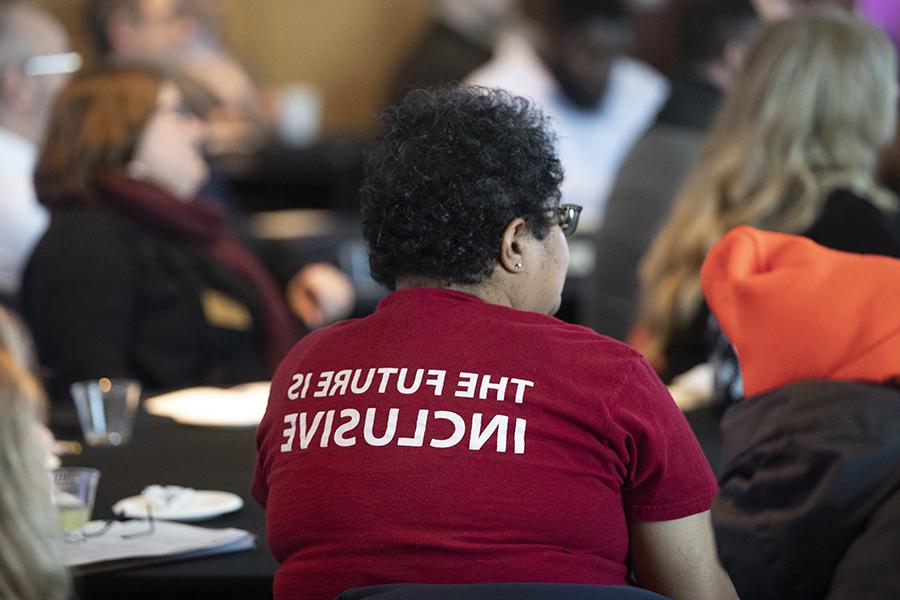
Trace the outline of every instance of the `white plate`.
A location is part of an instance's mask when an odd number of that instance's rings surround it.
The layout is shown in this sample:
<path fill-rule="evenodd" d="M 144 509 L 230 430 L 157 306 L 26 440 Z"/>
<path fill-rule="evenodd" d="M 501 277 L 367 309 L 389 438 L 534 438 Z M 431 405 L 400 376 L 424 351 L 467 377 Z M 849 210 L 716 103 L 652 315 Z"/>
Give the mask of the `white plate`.
<path fill-rule="evenodd" d="M 259 382 L 229 388 L 201 387 L 189 388 L 149 398 L 144 405 L 144 409 L 152 414 L 171 418 L 180 423 L 194 425 L 220 427 L 256 427 L 264 415 L 268 398 L 269 382 Z"/>
<path fill-rule="evenodd" d="M 175 508 L 161 509 L 153 509 L 153 516 L 158 519 L 189 522 L 209 519 L 238 510 L 243 506 L 243 500 L 235 494 L 222 491 L 198 490 L 189 504 Z M 147 518 L 147 500 L 142 496 L 138 495 L 123 499 L 114 504 L 112 508 L 113 512 L 117 514 L 121 513 L 130 518 Z"/>

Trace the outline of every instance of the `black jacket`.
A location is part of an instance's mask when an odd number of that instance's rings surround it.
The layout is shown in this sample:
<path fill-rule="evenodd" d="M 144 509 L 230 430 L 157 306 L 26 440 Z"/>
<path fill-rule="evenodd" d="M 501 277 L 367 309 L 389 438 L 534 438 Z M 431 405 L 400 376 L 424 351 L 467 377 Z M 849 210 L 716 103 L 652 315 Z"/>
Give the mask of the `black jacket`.
<path fill-rule="evenodd" d="M 739 402 L 728 409 L 722 422 L 723 442 L 719 480 L 721 491 L 713 507 L 713 519 L 721 561 L 730 574 L 742 600 L 800 600 L 818 598 L 841 600 L 900 598 L 900 388 L 859 383 L 818 381 L 798 383 Z"/>
<path fill-rule="evenodd" d="M 204 246 L 144 224 L 108 207 L 74 206 L 54 209 L 48 230 L 35 249 L 27 267 L 22 288 L 22 309 L 36 339 L 40 361 L 49 368 L 51 382 L 58 396 L 71 381 L 102 377 L 128 377 L 140 380 L 146 388 L 155 390 L 196 385 L 226 385 L 265 377 L 260 301 L 254 289 L 225 265 L 211 256 Z"/>

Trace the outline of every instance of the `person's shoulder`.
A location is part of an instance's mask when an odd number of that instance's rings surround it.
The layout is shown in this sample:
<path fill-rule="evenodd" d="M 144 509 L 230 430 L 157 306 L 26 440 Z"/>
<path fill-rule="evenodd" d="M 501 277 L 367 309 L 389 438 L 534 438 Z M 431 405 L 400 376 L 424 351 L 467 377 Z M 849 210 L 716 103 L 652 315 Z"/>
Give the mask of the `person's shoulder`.
<path fill-rule="evenodd" d="M 881 210 L 873 203 L 873 201 L 863 194 L 847 188 L 837 188 L 828 194 L 825 201 L 825 211 L 840 211 L 848 214 L 865 215 L 877 215 L 881 214 Z"/>
<path fill-rule="evenodd" d="M 820 215 L 804 235 L 824 246 L 843 251 L 868 254 L 876 254 L 900 257 L 900 218 L 897 211 L 887 211 L 878 207 L 873 200 L 849 189 L 839 189 L 830 193 L 827 197 Z"/>
<path fill-rule="evenodd" d="M 615 59 L 611 73 L 612 84 L 628 90 L 641 92 L 655 99 L 666 97 L 670 90 L 670 84 L 664 75 L 648 64 L 635 58 L 623 55 Z"/>
<path fill-rule="evenodd" d="M 500 88 L 543 105 L 549 101 L 556 89 L 556 84 L 539 59 L 523 33 L 513 30 L 504 32 L 498 37 L 493 56 L 490 60 L 467 75 L 463 83 L 471 85 Z"/>
<path fill-rule="evenodd" d="M 67 253 L 88 253 L 95 251 L 108 255 L 115 253 L 128 252 L 135 244 L 139 231 L 134 222 L 124 216 L 101 207 L 85 205 L 72 205 L 52 208 L 50 222 L 36 250 L 36 254 L 46 252 L 56 253 L 61 250 Z"/>
<path fill-rule="evenodd" d="M 121 230 L 134 230 L 134 222 L 124 215 L 104 207 L 90 204 L 72 203 L 51 208 L 52 227 L 56 229 L 73 230 L 72 233 L 81 232 L 88 236 L 101 232 Z"/>
<path fill-rule="evenodd" d="M 635 137 L 652 124 L 654 117 L 662 107 L 669 95 L 670 87 L 667 79 L 649 65 L 627 56 L 616 58 L 611 70 L 607 87 L 607 95 L 600 113 L 625 130 L 637 130 Z"/>
<path fill-rule="evenodd" d="M 602 334 L 586 326 L 566 322 L 551 316 L 532 313 L 526 322 L 538 327 L 529 328 L 528 334 L 534 336 L 536 342 L 556 351 L 567 351 L 572 355 L 589 362 L 613 360 L 639 363 L 644 360 L 642 355 L 634 348 L 620 341 Z"/>
<path fill-rule="evenodd" d="M 330 350 L 334 343 L 340 344 L 342 338 L 346 337 L 351 340 L 354 338 L 354 333 L 359 325 L 365 323 L 370 317 L 353 318 L 339 321 L 330 325 L 311 330 L 300 339 L 287 354 L 282 363 L 296 364 L 303 357 L 314 353 L 325 345 Z"/>

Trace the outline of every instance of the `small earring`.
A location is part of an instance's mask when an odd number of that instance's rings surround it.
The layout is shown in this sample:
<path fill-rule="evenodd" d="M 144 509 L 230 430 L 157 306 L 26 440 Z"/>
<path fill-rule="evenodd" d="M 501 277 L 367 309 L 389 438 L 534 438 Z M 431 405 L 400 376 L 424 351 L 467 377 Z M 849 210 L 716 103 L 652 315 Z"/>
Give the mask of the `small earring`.
<path fill-rule="evenodd" d="M 516 264 L 515 262 L 515 269 L 519 270 L 522 269 L 523 265 L 522 264 L 517 262 Z"/>

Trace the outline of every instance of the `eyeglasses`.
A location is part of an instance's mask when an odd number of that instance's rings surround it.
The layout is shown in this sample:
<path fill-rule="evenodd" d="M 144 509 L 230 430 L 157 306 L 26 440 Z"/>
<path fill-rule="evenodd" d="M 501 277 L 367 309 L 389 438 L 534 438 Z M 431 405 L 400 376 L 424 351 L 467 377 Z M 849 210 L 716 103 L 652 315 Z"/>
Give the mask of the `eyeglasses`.
<path fill-rule="evenodd" d="M 119 522 L 133 521 L 136 519 L 129 519 L 121 514 L 116 514 L 113 519 L 108 519 L 99 529 L 88 531 L 82 528 L 82 534 L 85 539 L 95 538 L 105 535 L 112 527 L 114 523 Z M 146 521 L 148 526 L 144 529 L 125 534 L 119 536 L 124 539 L 131 539 L 150 535 L 155 532 L 155 518 L 154 518 L 151 505 L 148 502 L 147 509 L 147 515 L 145 519 L 140 519 L 140 521 Z"/>
<path fill-rule="evenodd" d="M 552 209 L 555 215 L 558 220 L 558 224 L 566 237 L 570 236 L 576 232 L 580 214 L 583 207 L 576 204 L 562 204 Z"/>
<path fill-rule="evenodd" d="M 22 66 L 24 73 L 29 76 L 39 76 L 69 74 L 78 71 L 81 67 L 83 62 L 80 54 L 76 52 L 67 52 L 32 56 L 24 60 Z"/>

